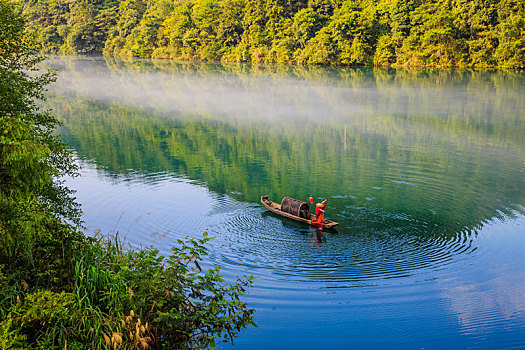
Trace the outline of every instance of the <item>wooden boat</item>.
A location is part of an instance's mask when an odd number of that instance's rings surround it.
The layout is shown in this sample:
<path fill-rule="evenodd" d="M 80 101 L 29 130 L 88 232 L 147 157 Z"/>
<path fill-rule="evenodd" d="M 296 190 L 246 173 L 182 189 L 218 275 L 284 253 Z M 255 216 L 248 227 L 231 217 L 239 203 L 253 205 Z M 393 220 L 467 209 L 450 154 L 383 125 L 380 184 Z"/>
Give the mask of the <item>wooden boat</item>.
<path fill-rule="evenodd" d="M 316 217 L 313 214 L 309 214 L 309 219 L 300 217 L 281 210 L 281 204 L 273 202 L 269 200 L 267 195 L 261 197 L 261 203 L 269 210 L 274 213 L 294 220 L 308 224 L 314 226 L 319 226 L 311 221 Z M 338 225 L 338 223 L 330 220 L 324 219 L 323 227 L 328 229 Z"/>

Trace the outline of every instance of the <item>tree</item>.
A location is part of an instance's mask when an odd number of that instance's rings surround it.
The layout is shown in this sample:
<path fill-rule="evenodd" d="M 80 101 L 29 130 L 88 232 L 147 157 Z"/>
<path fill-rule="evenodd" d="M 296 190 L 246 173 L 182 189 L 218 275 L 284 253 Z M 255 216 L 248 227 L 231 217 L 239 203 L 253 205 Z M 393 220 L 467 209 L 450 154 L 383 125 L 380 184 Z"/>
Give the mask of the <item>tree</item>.
<path fill-rule="evenodd" d="M 499 11 L 500 22 L 497 29 L 499 44 L 496 50 L 495 55 L 499 65 L 506 68 L 521 69 L 525 69 L 525 1 L 521 0 L 509 0 L 501 2 Z"/>
<path fill-rule="evenodd" d="M 371 63 L 373 55 L 372 47 L 370 44 L 372 40 L 371 34 L 372 22 L 365 14 L 356 1 L 349 0 L 344 2 L 342 7 L 337 10 L 328 25 L 332 29 L 333 39 L 337 46 L 339 53 L 339 57 L 338 61 L 343 64 L 354 65 L 362 65 Z"/>
<path fill-rule="evenodd" d="M 417 0 L 398 0 L 392 4 L 390 16 L 391 20 L 392 33 L 395 35 L 400 35 L 404 37 L 408 36 L 410 32 L 411 25 L 410 12 L 419 6 L 421 2 Z"/>
<path fill-rule="evenodd" d="M 221 10 L 220 16 L 218 22 L 217 37 L 222 43 L 226 47 L 237 45 L 239 42 L 243 31 L 242 24 L 242 18 L 244 6 L 244 0 L 224 0 L 220 2 Z"/>
<path fill-rule="evenodd" d="M 292 25 L 294 36 L 295 41 L 299 44 L 301 48 L 304 48 L 308 40 L 315 36 L 315 35 L 321 28 L 320 16 L 316 12 L 310 8 L 306 8 L 301 10 L 295 14 Z"/>
<path fill-rule="evenodd" d="M 79 224 L 79 209 L 70 196 L 71 192 L 54 179 L 62 176 L 75 174 L 75 167 L 71 155 L 52 132 L 58 123 L 49 111 L 41 111 L 36 102 L 44 98 L 45 85 L 55 80 L 53 72 L 37 73 L 39 63 L 44 59 L 34 49 L 34 43 L 24 30 L 24 21 L 13 4 L 6 0 L 0 0 L 0 184 L 0 260 L 8 269 L 21 265 L 34 266 L 39 253 L 53 255 L 54 247 L 61 247 L 62 235 L 71 232 L 69 224 Z M 51 256 L 48 263 L 53 263 Z"/>
<path fill-rule="evenodd" d="M 308 0 L 308 7 L 311 8 L 318 14 L 326 20 L 333 15 L 334 10 L 336 6 L 335 5 L 333 0 Z"/>

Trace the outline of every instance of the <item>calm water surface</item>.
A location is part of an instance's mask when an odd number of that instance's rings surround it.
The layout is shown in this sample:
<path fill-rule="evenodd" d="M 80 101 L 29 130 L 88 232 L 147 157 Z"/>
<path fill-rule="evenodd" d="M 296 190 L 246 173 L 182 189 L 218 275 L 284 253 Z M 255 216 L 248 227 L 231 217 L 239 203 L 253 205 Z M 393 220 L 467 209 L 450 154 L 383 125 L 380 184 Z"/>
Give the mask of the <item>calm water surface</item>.
<path fill-rule="evenodd" d="M 244 300 L 257 310 L 256 321 L 260 327 L 244 331 L 236 341 L 236 349 L 340 348 L 463 349 L 525 348 L 525 73 L 448 71 L 428 72 L 392 72 L 381 70 L 265 67 L 207 64 L 178 64 L 161 61 L 118 62 L 94 58 L 51 60 L 47 63 L 58 70 L 59 80 L 50 88 L 48 104 L 63 123 L 61 135 L 78 156 L 82 177 L 68 180 L 83 208 L 87 231 L 119 232 L 135 247 L 154 245 L 166 254 L 179 238 L 200 236 L 205 230 L 214 236 L 207 264 L 220 264 L 227 279 L 249 274 L 260 276 Z M 258 201 L 266 193 L 276 202 L 286 195 L 300 199 L 328 200 L 327 217 L 340 223 L 336 230 L 322 232 L 268 213 Z"/>

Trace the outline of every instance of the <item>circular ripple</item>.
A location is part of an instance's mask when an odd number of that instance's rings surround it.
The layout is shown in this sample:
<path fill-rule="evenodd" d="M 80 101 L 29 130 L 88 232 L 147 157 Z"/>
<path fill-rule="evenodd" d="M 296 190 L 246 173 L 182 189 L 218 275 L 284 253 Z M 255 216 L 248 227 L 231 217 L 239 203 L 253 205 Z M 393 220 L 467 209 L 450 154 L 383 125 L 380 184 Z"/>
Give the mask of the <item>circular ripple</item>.
<path fill-rule="evenodd" d="M 217 263 L 233 267 L 241 267 L 256 275 L 264 275 L 266 279 L 296 281 L 329 283 L 333 285 L 349 286 L 369 280 L 382 280 L 402 277 L 415 274 L 422 270 L 430 268 L 436 269 L 451 263 L 460 254 L 473 252 L 471 232 L 446 236 L 436 236 L 435 229 L 410 218 L 394 218 L 400 222 L 398 226 L 385 228 L 382 222 L 392 220 L 388 214 L 375 212 L 361 213 L 361 219 L 369 223 L 376 221 L 376 225 L 362 225 L 368 228 L 362 231 L 354 225 L 339 227 L 338 231 L 321 232 L 267 212 L 259 207 L 247 206 L 224 214 L 219 221 L 214 223 L 209 231 L 217 239 L 213 244 L 213 259 Z"/>

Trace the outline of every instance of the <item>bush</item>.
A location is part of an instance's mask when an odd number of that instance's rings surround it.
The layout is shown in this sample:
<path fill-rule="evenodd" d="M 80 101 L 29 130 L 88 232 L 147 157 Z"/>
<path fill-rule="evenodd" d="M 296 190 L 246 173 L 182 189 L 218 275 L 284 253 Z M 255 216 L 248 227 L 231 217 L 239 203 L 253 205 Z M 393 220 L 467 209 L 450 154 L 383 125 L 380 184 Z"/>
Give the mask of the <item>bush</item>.
<path fill-rule="evenodd" d="M 69 291 L 37 290 L 33 292 L 17 291 L 16 302 L 11 303 L 7 319 L 0 324 L 0 344 L 32 346 L 50 349 L 63 349 L 66 344 L 79 344 L 94 349 L 101 349 L 108 345 L 126 348 L 213 348 L 219 340 L 232 342 L 240 330 L 255 324 L 253 320 L 254 311 L 239 299 L 253 282 L 253 276 L 242 279 L 233 284 L 224 283 L 218 265 L 203 272 L 199 263 L 208 251 L 204 244 L 211 239 L 206 237 L 179 242 L 180 246 L 173 248 L 169 257 L 160 256 L 156 249 L 146 249 L 138 251 L 125 248 L 115 240 L 111 241 L 100 237 L 87 239 L 83 244 L 75 247 L 72 261 L 74 283 Z"/>

